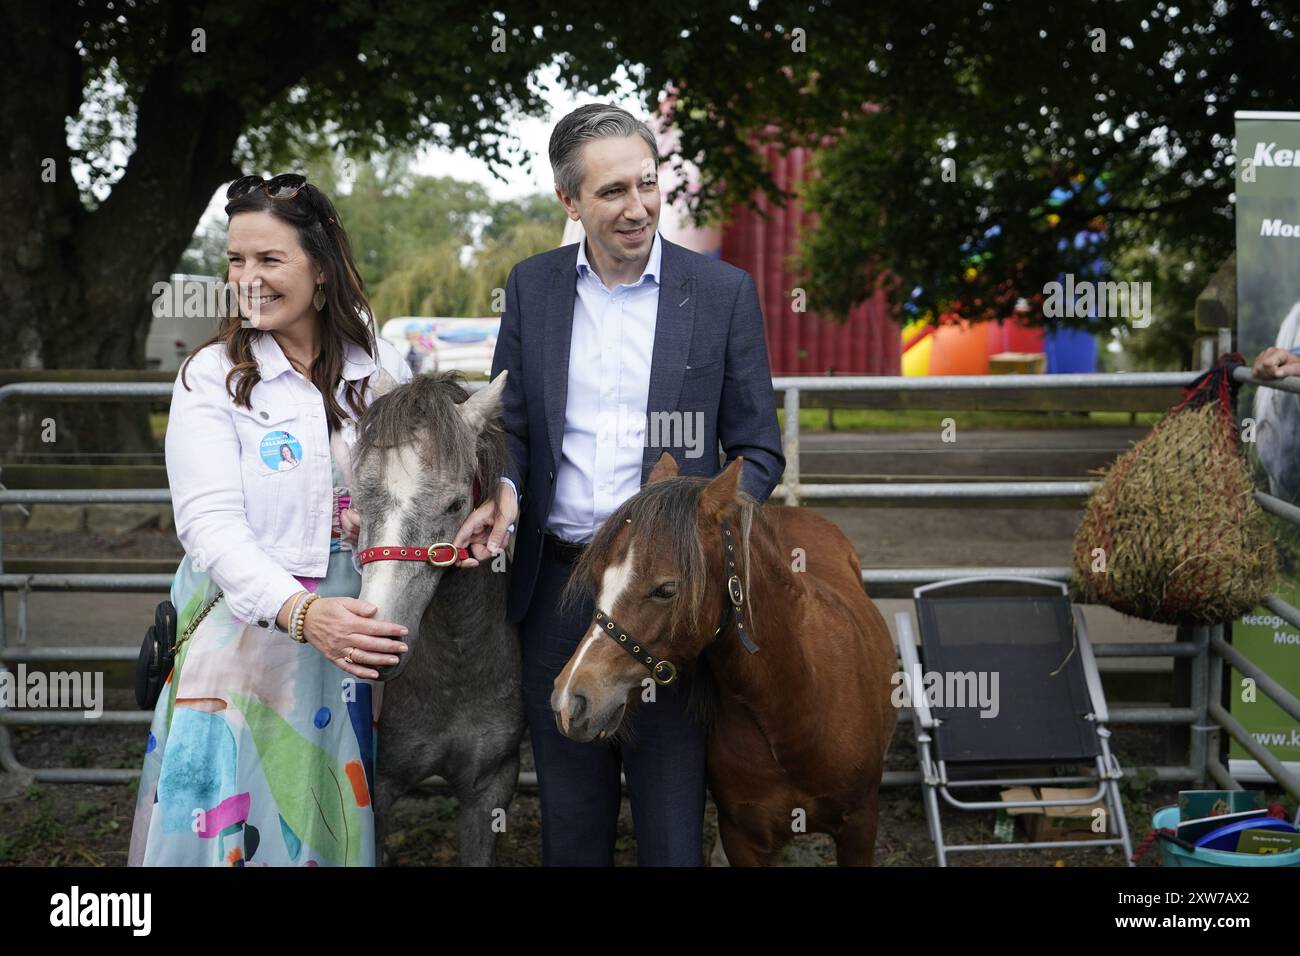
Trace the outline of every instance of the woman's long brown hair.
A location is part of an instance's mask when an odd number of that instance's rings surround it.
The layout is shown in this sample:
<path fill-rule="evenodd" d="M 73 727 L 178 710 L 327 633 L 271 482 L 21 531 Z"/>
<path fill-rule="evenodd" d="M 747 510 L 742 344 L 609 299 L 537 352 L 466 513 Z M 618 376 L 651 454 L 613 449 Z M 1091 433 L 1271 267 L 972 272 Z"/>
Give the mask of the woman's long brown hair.
<path fill-rule="evenodd" d="M 294 199 L 276 200 L 257 188 L 229 202 L 224 209 L 228 219 L 243 212 L 266 212 L 295 227 L 300 244 L 317 272 L 323 272 L 326 304 L 320 313 L 320 353 L 312 367 L 311 380 L 323 397 L 329 432 L 336 430 L 346 414 L 334 395 L 342 373 L 345 340 L 350 340 L 375 358 L 378 350 L 374 335 L 374 320 L 361 277 L 356 268 L 350 244 L 334 205 L 321 191 L 307 183 Z M 250 393 L 261 377 L 251 348 L 255 337 L 267 333 L 251 327 L 243 327 L 240 314 L 223 316 L 214 336 L 191 351 L 181 366 L 181 382 L 189 390 L 185 377 L 186 366 L 200 350 L 215 343 L 222 343 L 233 366 L 225 379 L 227 392 L 236 404 L 251 409 Z M 357 419 L 364 411 L 367 403 L 354 382 L 348 382 L 345 395 Z"/>

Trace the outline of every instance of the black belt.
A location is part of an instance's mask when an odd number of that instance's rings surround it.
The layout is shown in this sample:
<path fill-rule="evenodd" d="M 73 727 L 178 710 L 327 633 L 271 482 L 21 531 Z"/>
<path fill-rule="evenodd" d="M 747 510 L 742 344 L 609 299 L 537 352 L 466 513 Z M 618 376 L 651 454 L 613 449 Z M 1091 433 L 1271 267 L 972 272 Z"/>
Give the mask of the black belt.
<path fill-rule="evenodd" d="M 562 540 L 549 533 L 543 533 L 543 551 L 558 562 L 568 565 L 576 563 L 586 549 L 587 544 Z"/>

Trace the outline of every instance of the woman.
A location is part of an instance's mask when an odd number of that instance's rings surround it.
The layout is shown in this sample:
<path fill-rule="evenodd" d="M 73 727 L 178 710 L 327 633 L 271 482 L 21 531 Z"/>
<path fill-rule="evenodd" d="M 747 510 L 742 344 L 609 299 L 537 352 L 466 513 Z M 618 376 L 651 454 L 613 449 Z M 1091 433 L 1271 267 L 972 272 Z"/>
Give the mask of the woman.
<path fill-rule="evenodd" d="M 298 464 L 298 460 L 296 459 L 290 446 L 283 443 L 280 447 L 280 454 L 281 460 L 278 465 L 278 470 L 290 470 Z"/>
<path fill-rule="evenodd" d="M 229 282 L 237 284 L 240 315 L 224 318 L 215 337 L 187 356 L 174 389 L 166 438 L 166 460 L 178 536 L 186 551 L 171 588 L 178 619 L 176 664 L 157 705 L 146 747 L 129 858 L 132 865 L 374 865 L 375 855 L 371 801 L 378 694 L 367 680 L 378 677 L 377 666 L 397 663 L 406 628 L 376 619 L 376 608 L 357 601 L 361 580 L 345 543 L 355 543 L 356 521 L 340 526 L 340 494 L 346 499 L 354 428 L 381 376 L 407 381 L 412 375 L 393 347 L 373 334 L 373 320 L 347 239 L 332 203 L 300 175 L 240 178 L 227 191 Z"/>

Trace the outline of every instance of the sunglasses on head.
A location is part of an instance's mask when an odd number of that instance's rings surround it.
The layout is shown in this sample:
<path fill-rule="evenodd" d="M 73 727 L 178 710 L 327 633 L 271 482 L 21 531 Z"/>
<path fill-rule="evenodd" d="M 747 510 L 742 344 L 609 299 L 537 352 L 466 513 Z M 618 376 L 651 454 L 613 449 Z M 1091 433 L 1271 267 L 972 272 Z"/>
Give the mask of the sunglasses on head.
<path fill-rule="evenodd" d="M 273 200 L 289 200 L 295 198 L 307 183 L 306 176 L 299 174 L 281 174 L 267 180 L 259 175 L 244 176 L 234 181 L 227 190 L 227 200 L 233 200 L 247 194 L 255 189 L 260 188 Z"/>

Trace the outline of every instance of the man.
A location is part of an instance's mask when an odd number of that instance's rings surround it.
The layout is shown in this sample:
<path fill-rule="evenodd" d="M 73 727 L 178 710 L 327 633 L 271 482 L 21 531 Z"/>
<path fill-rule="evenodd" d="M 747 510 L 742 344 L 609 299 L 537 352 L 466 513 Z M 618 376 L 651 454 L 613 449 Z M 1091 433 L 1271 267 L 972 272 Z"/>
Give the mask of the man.
<path fill-rule="evenodd" d="M 1252 367 L 1253 376 L 1261 380 L 1270 380 L 1283 377 L 1300 375 L 1300 350 L 1277 347 L 1268 347 L 1257 356 Z"/>
<path fill-rule="evenodd" d="M 470 515 L 455 540 L 472 551 L 466 567 L 496 555 L 519 520 L 507 615 L 521 626 L 526 711 L 539 783 L 545 865 L 612 865 L 620 801 L 620 765 L 626 774 L 641 865 L 701 865 L 706 745 L 704 728 L 686 710 L 688 686 L 659 687 L 655 701 L 639 707 L 632 742 L 575 743 L 558 732 L 550 704 L 553 683 L 593 619 L 591 603 L 565 614 L 555 606 L 574 562 L 603 520 L 642 486 L 662 451 L 673 453 L 682 474 L 710 477 L 720 472 L 719 442 L 728 460 L 744 456 L 744 490 L 763 501 L 780 480 L 784 467 L 760 309 L 753 279 L 743 271 L 665 241 L 656 233 L 661 201 L 656 174 L 660 162 L 652 131 L 623 109 L 597 103 L 576 109 L 557 124 L 548 146 L 557 195 L 570 218 L 583 224 L 586 239 L 518 263 L 509 276 L 492 376 L 507 370 L 502 414 L 513 467 L 495 496 Z"/>

